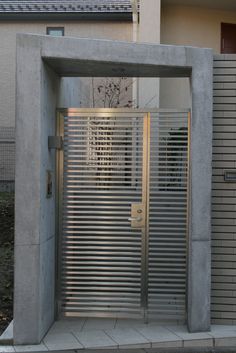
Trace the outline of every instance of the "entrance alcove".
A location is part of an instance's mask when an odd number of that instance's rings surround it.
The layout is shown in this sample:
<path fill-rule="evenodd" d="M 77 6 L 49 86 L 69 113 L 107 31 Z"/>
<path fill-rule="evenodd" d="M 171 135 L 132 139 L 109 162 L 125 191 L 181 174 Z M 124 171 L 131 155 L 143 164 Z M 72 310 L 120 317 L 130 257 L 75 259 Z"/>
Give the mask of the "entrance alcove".
<path fill-rule="evenodd" d="M 77 77 L 186 77 L 190 79 L 192 100 L 191 113 L 191 125 L 189 129 L 189 160 L 188 237 L 187 286 L 186 296 L 188 329 L 192 332 L 208 331 L 210 323 L 210 230 L 211 175 L 212 97 L 212 50 L 187 47 L 181 47 L 72 38 L 61 38 L 20 34 L 17 39 L 16 155 L 16 200 L 15 261 L 14 338 L 16 344 L 38 343 L 55 320 L 59 298 L 56 284 L 58 275 L 56 254 L 58 245 L 59 219 L 57 206 L 60 192 L 57 188 L 59 175 L 56 166 L 56 153 L 52 148 L 48 148 L 48 137 L 59 135 L 56 129 L 56 110 L 60 107 L 78 107 L 79 87 Z M 60 140 L 54 139 L 55 147 L 60 147 Z M 149 113 L 148 108 L 145 112 L 135 111 L 136 115 Z M 130 115 L 129 111 L 121 111 L 117 114 Z M 52 183 L 48 188 L 49 179 Z M 73 109 L 68 112 L 73 113 Z"/>

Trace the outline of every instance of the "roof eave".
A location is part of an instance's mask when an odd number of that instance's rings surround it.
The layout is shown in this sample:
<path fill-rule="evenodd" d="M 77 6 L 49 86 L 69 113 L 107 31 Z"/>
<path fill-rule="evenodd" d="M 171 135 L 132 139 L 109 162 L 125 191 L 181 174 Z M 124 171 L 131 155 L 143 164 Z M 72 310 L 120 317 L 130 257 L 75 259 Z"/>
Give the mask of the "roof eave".
<path fill-rule="evenodd" d="M 76 12 L 70 13 L 66 12 L 38 13 L 40 12 L 34 13 L 0 13 L 0 21 L 24 21 L 29 20 L 38 21 L 49 20 L 53 21 L 66 20 L 73 20 L 96 21 L 132 21 L 132 12 L 111 12 L 107 13 L 103 12 L 85 13 L 80 12 L 74 13 Z"/>

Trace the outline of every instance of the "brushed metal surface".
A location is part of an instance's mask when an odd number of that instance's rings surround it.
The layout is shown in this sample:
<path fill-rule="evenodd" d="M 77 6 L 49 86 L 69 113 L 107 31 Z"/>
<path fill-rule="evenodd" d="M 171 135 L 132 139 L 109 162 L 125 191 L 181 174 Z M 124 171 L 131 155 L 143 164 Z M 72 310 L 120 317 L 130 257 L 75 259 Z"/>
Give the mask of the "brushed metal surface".
<path fill-rule="evenodd" d="M 163 110 L 148 112 L 142 110 L 112 109 L 99 110 L 77 109 L 61 110 L 60 118 L 61 132 L 64 142 L 64 150 L 58 158 L 60 174 L 59 201 L 60 235 L 58 279 L 58 300 L 60 313 L 66 316 L 137 317 L 143 317 L 147 322 L 151 317 L 162 321 L 184 322 L 186 314 L 186 277 L 188 198 L 189 110 Z"/>

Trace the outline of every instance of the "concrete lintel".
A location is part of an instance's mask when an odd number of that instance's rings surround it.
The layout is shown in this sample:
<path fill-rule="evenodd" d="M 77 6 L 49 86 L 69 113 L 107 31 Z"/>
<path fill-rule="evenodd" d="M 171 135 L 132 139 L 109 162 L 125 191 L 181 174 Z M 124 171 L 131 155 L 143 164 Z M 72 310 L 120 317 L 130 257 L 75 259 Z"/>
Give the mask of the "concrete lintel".
<path fill-rule="evenodd" d="M 62 37 L 40 36 L 36 35 L 18 34 L 17 37 L 22 40 L 26 39 L 34 41 L 35 37 L 41 40 L 41 54 L 43 59 L 61 76 L 93 76 L 102 77 L 102 75 L 108 76 L 147 77 L 189 77 L 191 74 L 191 65 L 187 67 L 186 60 L 186 47 L 167 45 L 160 45 L 143 43 L 125 42 L 106 40 Z"/>

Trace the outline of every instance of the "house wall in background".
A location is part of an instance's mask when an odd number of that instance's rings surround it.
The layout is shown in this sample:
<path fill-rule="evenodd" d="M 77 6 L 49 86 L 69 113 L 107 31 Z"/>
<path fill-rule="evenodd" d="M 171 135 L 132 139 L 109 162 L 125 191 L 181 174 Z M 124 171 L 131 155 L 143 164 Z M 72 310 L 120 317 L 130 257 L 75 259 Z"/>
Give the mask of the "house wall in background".
<path fill-rule="evenodd" d="M 176 6 L 171 6 L 163 6 L 161 16 L 162 16 L 161 27 L 161 43 L 166 44 L 187 45 L 201 47 L 212 48 L 216 54 L 220 52 L 221 36 L 221 22 L 232 23 L 236 23 L 236 11 L 226 11 L 203 8 L 198 7 Z"/>
<path fill-rule="evenodd" d="M 161 0 L 141 0 L 140 5 L 139 23 L 138 34 L 138 41 L 140 42 L 153 43 L 160 44 L 160 38 L 161 6 Z M 159 107 L 159 92 L 160 80 L 156 78 L 140 78 L 138 85 L 138 104 L 139 108 L 146 107 L 152 108 Z"/>
<path fill-rule="evenodd" d="M 79 37 L 120 40 L 128 41 L 132 40 L 132 22 L 122 22 L 109 21 L 104 22 L 100 21 L 88 21 L 84 22 L 72 21 L 68 22 L 64 21 L 60 22 L 54 22 L 50 21 L 46 22 L 4 22 L 0 22 L 0 81 L 0 125 L 7 127 L 14 127 L 15 123 L 15 63 L 16 33 L 46 34 L 46 27 L 65 27 L 65 36 Z"/>
<path fill-rule="evenodd" d="M 236 11 L 228 11 L 218 10 L 196 7 L 176 5 L 172 5 L 170 6 L 162 6 L 161 13 L 161 44 L 181 45 L 185 45 L 197 47 L 213 48 L 215 53 L 219 53 L 221 44 L 221 22 L 232 23 L 236 23 Z M 161 79 L 160 88 L 160 106 L 165 107 L 174 108 L 179 107 L 183 108 L 191 106 L 191 99 L 188 79 Z"/>

